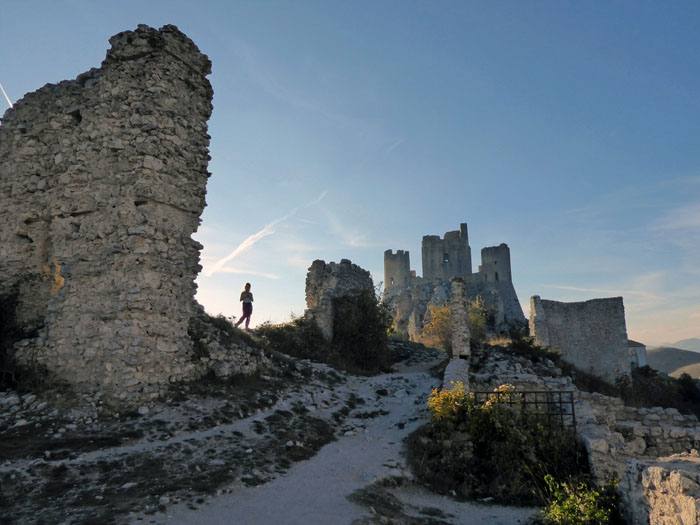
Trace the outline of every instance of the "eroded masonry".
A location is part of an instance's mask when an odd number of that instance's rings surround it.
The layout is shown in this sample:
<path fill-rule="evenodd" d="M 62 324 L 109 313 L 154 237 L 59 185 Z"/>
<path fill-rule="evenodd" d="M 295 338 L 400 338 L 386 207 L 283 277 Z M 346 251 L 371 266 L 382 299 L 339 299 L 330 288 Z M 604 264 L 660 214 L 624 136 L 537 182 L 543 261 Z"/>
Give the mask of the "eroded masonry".
<path fill-rule="evenodd" d="M 333 338 L 333 324 L 334 320 L 333 299 L 341 297 L 358 292 L 367 291 L 373 292 L 374 286 L 370 273 L 347 259 L 342 259 L 339 263 L 331 262 L 327 263 L 322 260 L 315 260 L 309 268 L 306 279 L 306 299 L 307 309 L 305 313 L 306 317 L 314 320 L 319 327 L 325 338 L 330 342 Z"/>
<path fill-rule="evenodd" d="M 612 383 L 620 376 L 629 376 L 631 372 L 629 350 L 623 301 L 623 297 L 593 299 L 588 301 L 568 303 L 542 299 L 538 296 L 532 296 L 530 306 L 530 332 L 536 343 L 546 347 L 558 349 L 566 360 L 584 371 L 597 375 Z"/>
<path fill-rule="evenodd" d="M 442 238 L 436 235 L 425 235 L 422 240 L 422 258 L 423 276 L 417 276 L 416 271 L 410 269 L 410 256 L 408 251 L 398 250 L 395 254 L 392 249 L 384 251 L 384 300 L 391 310 L 394 318 L 394 326 L 397 332 L 412 340 L 419 341 L 425 327 L 430 321 L 429 305 L 439 306 L 449 304 L 451 293 L 451 279 L 458 278 L 464 281 L 468 299 L 473 300 L 479 297 L 483 299 L 490 313 L 489 325 L 493 331 L 502 331 L 514 326 L 526 326 L 526 321 L 512 282 L 510 250 L 506 243 L 481 249 L 481 264 L 476 272 L 472 272 L 471 249 L 469 244 L 467 224 L 462 223 L 459 230 L 448 232 Z"/>
<path fill-rule="evenodd" d="M 187 327 L 195 312 L 194 298 L 201 246 L 190 237 L 197 230 L 204 207 L 209 160 L 207 122 L 212 111 L 211 64 L 190 39 L 172 25 L 157 29 L 143 26 L 114 36 L 102 66 L 58 84 L 49 84 L 25 97 L 3 115 L 0 137 L 0 293 L 4 305 L 13 305 L 13 321 L 26 337 L 15 346 L 15 360 L 30 365 L 44 365 L 50 372 L 86 390 L 98 390 L 117 398 L 155 395 L 169 382 L 185 379 L 195 373 Z"/>

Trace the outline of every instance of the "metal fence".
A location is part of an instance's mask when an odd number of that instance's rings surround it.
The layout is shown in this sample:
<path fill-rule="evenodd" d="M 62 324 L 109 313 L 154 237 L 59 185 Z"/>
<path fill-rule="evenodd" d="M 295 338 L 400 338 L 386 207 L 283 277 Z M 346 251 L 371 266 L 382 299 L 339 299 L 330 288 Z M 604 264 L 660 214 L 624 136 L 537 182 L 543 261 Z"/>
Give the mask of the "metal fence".
<path fill-rule="evenodd" d="M 570 391 L 523 391 L 501 392 L 474 391 L 475 401 L 482 404 L 489 401 L 507 405 L 514 408 L 518 408 L 540 420 L 545 420 L 548 425 L 559 424 L 576 428 L 576 419 L 574 405 L 574 394 Z"/>

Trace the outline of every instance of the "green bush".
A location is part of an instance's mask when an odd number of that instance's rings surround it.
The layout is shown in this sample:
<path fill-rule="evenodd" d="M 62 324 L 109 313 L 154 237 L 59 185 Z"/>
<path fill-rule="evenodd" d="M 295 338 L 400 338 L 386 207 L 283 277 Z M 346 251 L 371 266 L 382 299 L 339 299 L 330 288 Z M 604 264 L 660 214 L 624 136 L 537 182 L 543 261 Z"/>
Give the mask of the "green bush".
<path fill-rule="evenodd" d="M 581 482 L 577 484 L 561 483 L 556 481 L 550 474 L 544 477 L 548 488 L 549 502 L 540 515 L 546 524 L 561 525 L 604 525 L 618 521 L 617 510 L 618 499 L 615 488 L 619 481 L 613 479 L 601 490 L 588 484 Z"/>
<path fill-rule="evenodd" d="M 482 297 L 478 295 L 474 300 L 470 300 L 468 304 L 470 331 L 470 339 L 472 345 L 481 345 L 485 343 L 487 339 L 487 326 L 489 319 L 489 311 Z"/>
<path fill-rule="evenodd" d="M 372 290 L 363 290 L 358 292 L 333 299 L 334 318 L 332 347 L 342 366 L 350 371 L 362 373 L 373 373 L 390 370 L 392 359 L 388 346 L 388 331 L 391 325 L 391 318 L 387 308 L 384 304 L 379 302 Z"/>
<path fill-rule="evenodd" d="M 265 324 L 256 328 L 256 333 L 263 338 L 272 349 L 299 358 L 328 363 L 332 366 L 355 373 L 370 374 L 390 370 L 393 359 L 388 347 L 388 331 L 391 321 L 387 309 L 379 304 L 372 291 L 367 290 L 333 300 L 334 313 L 333 338 L 332 342 L 327 341 L 313 319 L 297 318 L 286 324 L 278 325 Z"/>
<path fill-rule="evenodd" d="M 429 402 L 434 419 L 412 433 L 407 440 L 408 460 L 417 477 L 439 493 L 448 494 L 454 492 L 461 499 L 493 498 L 496 502 L 508 504 L 544 504 L 546 491 L 544 476 L 550 474 L 557 480 L 565 480 L 572 476 L 587 475 L 588 466 L 585 450 L 578 444 L 573 430 L 567 427 L 545 424 L 537 415 L 498 403 L 498 396 L 492 396 L 483 406 L 474 402 L 473 397 L 457 389 L 452 394 L 434 391 Z"/>
<path fill-rule="evenodd" d="M 289 323 L 277 325 L 266 323 L 256 328 L 256 334 L 262 338 L 270 348 L 288 355 L 302 359 L 309 359 L 326 363 L 331 353 L 331 347 L 326 341 L 320 329 L 314 321 L 306 318 L 295 318 Z"/>

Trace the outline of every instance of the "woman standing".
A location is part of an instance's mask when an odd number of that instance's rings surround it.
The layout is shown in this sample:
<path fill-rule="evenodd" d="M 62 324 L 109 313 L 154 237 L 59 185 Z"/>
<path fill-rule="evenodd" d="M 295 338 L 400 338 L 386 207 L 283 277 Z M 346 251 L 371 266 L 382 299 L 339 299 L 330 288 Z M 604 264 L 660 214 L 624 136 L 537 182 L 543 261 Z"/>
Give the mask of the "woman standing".
<path fill-rule="evenodd" d="M 240 298 L 242 305 L 243 314 L 236 324 L 238 327 L 245 319 L 245 329 L 249 330 L 250 317 L 252 313 L 253 307 L 253 295 L 250 291 L 251 287 L 251 283 L 246 283 L 244 289 L 241 293 Z"/>

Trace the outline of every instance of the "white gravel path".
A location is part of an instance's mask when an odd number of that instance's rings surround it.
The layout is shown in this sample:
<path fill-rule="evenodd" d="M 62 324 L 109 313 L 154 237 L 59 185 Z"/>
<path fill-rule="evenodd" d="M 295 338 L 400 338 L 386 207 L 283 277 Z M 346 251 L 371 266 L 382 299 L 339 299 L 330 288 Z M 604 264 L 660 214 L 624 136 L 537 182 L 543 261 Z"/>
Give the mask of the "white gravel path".
<path fill-rule="evenodd" d="M 131 523 L 182 524 L 299 524 L 307 525 L 350 524 L 363 517 L 371 516 L 371 510 L 348 501 L 347 496 L 375 480 L 393 476 L 410 476 L 401 452 L 403 439 L 428 418 L 425 401 L 432 388 L 441 383 L 426 372 L 432 363 L 423 363 L 393 373 L 368 378 L 352 377 L 341 387 L 365 399 L 366 404 L 357 408 L 353 413 L 383 410 L 389 413 L 370 419 L 350 418 L 338 439 L 324 447 L 311 459 L 295 464 L 289 471 L 264 485 L 249 488 L 240 483 L 235 484 L 219 496 L 210 498 L 193 511 L 184 504 L 170 505 L 162 515 L 134 517 Z M 442 520 L 454 524 L 522 524 L 537 510 L 458 502 L 446 497 L 434 494 L 414 485 L 402 488 L 390 489 L 391 493 L 409 506 L 438 508 L 448 516 Z M 388 395 L 377 394 L 384 388 Z"/>

